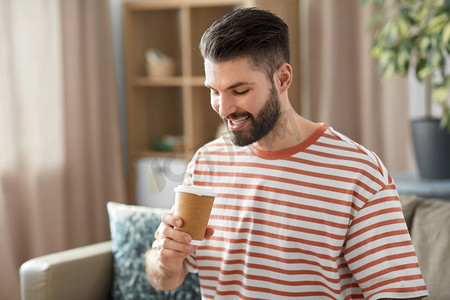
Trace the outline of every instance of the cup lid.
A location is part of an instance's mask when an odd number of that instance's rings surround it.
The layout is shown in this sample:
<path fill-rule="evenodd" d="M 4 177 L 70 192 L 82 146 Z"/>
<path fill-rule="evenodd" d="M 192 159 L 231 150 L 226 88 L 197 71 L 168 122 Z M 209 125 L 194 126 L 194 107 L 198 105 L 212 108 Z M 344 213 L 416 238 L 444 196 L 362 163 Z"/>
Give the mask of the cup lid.
<path fill-rule="evenodd" d="M 217 195 L 216 194 L 212 188 L 205 187 L 201 186 L 188 186 L 180 185 L 176 187 L 175 187 L 174 191 L 177 192 L 181 192 L 194 194 L 200 196 L 207 196 L 214 197 Z"/>

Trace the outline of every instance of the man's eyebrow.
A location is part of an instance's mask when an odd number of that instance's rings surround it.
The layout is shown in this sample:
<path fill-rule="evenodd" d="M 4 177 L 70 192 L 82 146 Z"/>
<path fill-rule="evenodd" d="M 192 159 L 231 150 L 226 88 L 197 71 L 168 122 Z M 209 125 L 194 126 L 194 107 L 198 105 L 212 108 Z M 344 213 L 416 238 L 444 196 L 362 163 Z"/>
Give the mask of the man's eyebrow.
<path fill-rule="evenodd" d="M 241 86 L 245 86 L 252 85 L 252 83 L 250 82 L 238 82 L 234 84 L 233 84 L 226 89 L 226 90 L 230 90 Z"/>
<path fill-rule="evenodd" d="M 241 86 L 246 86 L 253 85 L 253 83 L 251 82 L 247 82 L 243 81 L 241 82 L 237 82 L 233 84 L 226 88 L 226 90 L 230 90 Z M 215 90 L 215 89 L 208 85 L 209 84 L 205 82 L 204 85 L 208 88 Z"/>

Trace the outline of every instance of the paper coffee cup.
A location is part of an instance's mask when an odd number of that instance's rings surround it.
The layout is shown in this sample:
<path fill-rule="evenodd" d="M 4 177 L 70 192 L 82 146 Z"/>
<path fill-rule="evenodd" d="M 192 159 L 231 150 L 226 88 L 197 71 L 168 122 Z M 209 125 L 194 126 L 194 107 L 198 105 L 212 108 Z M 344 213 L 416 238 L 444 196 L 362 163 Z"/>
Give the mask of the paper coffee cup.
<path fill-rule="evenodd" d="M 181 185 L 174 188 L 175 194 L 174 214 L 183 220 L 183 225 L 177 229 L 190 234 L 192 238 L 191 245 L 200 245 L 204 238 L 211 211 L 216 194 L 214 193 L 213 189 L 199 186 L 185 186 Z"/>

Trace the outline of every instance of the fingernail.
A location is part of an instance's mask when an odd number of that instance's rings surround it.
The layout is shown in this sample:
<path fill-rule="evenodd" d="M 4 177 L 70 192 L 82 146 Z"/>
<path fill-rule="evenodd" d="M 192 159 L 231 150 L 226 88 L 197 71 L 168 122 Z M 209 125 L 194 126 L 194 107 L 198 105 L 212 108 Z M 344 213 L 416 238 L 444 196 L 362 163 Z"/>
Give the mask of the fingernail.
<path fill-rule="evenodd" d="M 181 227 L 182 223 L 181 220 L 177 220 L 175 223 L 177 227 Z"/>
<path fill-rule="evenodd" d="M 189 235 L 185 235 L 185 237 L 184 238 L 186 242 L 190 242 L 191 238 Z"/>

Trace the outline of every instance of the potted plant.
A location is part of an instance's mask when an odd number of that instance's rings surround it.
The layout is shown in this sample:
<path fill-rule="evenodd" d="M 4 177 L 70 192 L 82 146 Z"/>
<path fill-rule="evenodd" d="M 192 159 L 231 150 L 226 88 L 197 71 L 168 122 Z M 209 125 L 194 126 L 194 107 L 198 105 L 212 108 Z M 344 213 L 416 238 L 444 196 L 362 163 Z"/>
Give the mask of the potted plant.
<path fill-rule="evenodd" d="M 426 110 L 423 118 L 412 120 L 413 143 L 420 175 L 425 178 L 450 178 L 450 71 L 450 14 L 450 0 L 361 0 L 364 5 L 373 5 L 374 11 L 368 27 L 375 29 L 371 53 L 378 61 L 379 68 L 385 79 L 397 74 L 406 77 L 412 69 L 417 79 L 425 85 L 425 91 Z M 437 103 L 442 110 L 439 119 L 433 118 L 431 112 L 432 103 Z"/>

